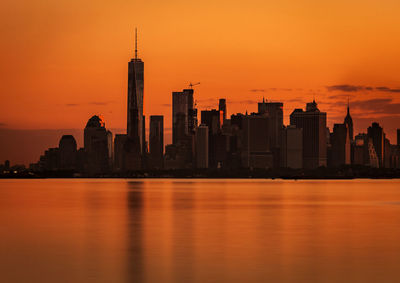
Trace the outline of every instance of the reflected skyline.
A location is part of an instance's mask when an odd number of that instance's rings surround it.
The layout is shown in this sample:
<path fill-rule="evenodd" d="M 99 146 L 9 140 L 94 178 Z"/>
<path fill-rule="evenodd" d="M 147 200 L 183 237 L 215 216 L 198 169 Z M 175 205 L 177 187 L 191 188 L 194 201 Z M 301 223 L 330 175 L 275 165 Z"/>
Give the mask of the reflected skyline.
<path fill-rule="evenodd" d="M 0 239 L 0 281 L 5 282 L 41 282 L 45 281 L 70 282 L 210 282 L 258 282 L 262 281 L 281 282 L 393 282 L 397 277 L 400 229 L 400 202 L 399 181 L 365 180 L 335 181 L 298 181 L 218 180 L 72 180 L 1 180 L 0 209 L 1 234 Z"/>

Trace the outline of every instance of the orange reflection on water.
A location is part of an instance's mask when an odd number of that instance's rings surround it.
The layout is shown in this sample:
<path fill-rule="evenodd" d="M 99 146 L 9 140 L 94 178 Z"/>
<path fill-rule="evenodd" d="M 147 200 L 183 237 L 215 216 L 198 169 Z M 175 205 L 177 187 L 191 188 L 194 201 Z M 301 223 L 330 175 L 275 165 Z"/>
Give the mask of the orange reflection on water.
<path fill-rule="evenodd" d="M 279 282 L 385 282 L 398 280 L 397 269 L 400 262 L 400 205 L 399 181 L 362 180 L 340 181 L 191 180 L 1 180 L 0 185 L 0 278 L 2 282 L 28 281 L 33 282 L 55 281 L 60 282 L 122 282 L 258 282 L 262 281 Z"/>

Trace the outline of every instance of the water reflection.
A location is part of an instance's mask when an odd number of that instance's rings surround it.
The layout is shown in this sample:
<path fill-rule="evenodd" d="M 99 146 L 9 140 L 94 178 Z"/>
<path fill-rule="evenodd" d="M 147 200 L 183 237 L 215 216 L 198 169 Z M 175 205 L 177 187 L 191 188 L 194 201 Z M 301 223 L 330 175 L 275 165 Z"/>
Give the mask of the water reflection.
<path fill-rule="evenodd" d="M 145 245 L 143 232 L 144 220 L 144 184 L 140 181 L 134 182 L 126 181 L 127 189 L 127 195 L 126 199 L 127 205 L 127 231 L 126 235 L 127 239 L 127 254 L 126 252 L 127 260 L 127 282 L 145 282 L 145 262 L 144 251 Z"/>
<path fill-rule="evenodd" d="M 1 182 L 0 200 L 0 282 L 266 282 L 397 282 L 400 248 L 400 198 L 399 181 L 300 181 L 204 180 L 35 180 L 23 181 L 10 180 Z"/>

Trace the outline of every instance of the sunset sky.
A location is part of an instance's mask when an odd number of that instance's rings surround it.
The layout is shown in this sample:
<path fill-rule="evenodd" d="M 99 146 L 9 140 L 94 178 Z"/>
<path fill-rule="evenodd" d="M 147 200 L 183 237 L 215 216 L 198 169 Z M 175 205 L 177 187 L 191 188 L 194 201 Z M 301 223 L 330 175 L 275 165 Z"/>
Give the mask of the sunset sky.
<path fill-rule="evenodd" d="M 301 108 L 315 97 L 321 111 L 328 112 L 328 126 L 343 121 L 349 96 L 356 134 L 364 131 L 373 120 L 382 124 L 391 142 L 395 143 L 395 129 L 400 127 L 400 16 L 400 0 L 337 0 L 333 1 L 303 0 L 286 0 L 274 1 L 258 0 L 236 1 L 214 0 L 192 1 L 170 0 L 123 1 L 31 0 L 4 0 L 0 12 L 0 129 L 82 129 L 93 114 L 102 114 L 108 128 L 121 129 L 126 127 L 127 73 L 128 62 L 133 55 L 134 27 L 139 28 L 139 57 L 145 62 L 145 115 L 164 115 L 167 135 L 171 127 L 171 92 L 187 88 L 189 82 L 201 82 L 194 90 L 199 110 L 217 107 L 217 98 L 227 98 L 228 115 L 239 112 L 256 111 L 256 102 L 263 98 L 284 103 L 285 124 L 294 107 Z"/>

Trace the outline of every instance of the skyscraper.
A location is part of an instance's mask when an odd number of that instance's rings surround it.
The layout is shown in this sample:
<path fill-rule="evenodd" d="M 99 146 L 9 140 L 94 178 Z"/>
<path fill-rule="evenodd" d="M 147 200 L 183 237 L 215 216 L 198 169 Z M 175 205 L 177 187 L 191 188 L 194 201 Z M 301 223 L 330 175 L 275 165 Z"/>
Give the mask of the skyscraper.
<path fill-rule="evenodd" d="M 351 147 L 350 132 L 349 126 L 346 123 L 342 124 L 334 124 L 333 132 L 330 139 L 331 145 L 332 146 L 331 163 L 333 167 L 338 167 L 342 165 L 347 165 L 351 163 L 350 154 Z"/>
<path fill-rule="evenodd" d="M 128 137 L 131 141 L 131 144 L 135 147 L 134 151 L 136 151 L 140 154 L 143 153 L 144 143 L 144 138 L 143 134 L 144 130 L 143 115 L 143 102 L 144 80 L 144 64 L 142 60 L 138 58 L 137 45 L 137 31 L 135 28 L 135 52 L 134 56 L 128 64 L 128 94 L 127 127 L 127 133 Z"/>
<path fill-rule="evenodd" d="M 88 121 L 84 130 L 84 148 L 86 156 L 86 161 L 87 169 L 86 167 L 88 173 L 105 173 L 109 170 L 110 160 L 112 153 L 112 145 L 110 144 L 111 138 L 111 132 L 105 128 L 105 124 L 101 117 L 94 115 Z"/>
<path fill-rule="evenodd" d="M 223 98 L 219 99 L 219 110 L 223 112 L 223 122 L 225 122 L 227 114 L 226 99 L 221 99 Z"/>
<path fill-rule="evenodd" d="M 295 109 L 290 116 L 290 124 L 303 129 L 303 160 L 304 168 L 309 169 L 317 168 L 320 166 L 327 166 L 327 150 L 326 119 L 326 113 L 319 110 L 315 101 L 306 104 L 306 112 L 301 109 Z"/>
<path fill-rule="evenodd" d="M 302 168 L 303 164 L 303 141 L 302 134 L 303 130 L 301 128 L 297 128 L 293 125 L 289 125 L 283 130 L 282 141 L 282 152 L 281 156 L 282 160 L 282 166 L 286 168 L 290 168 L 297 169 Z"/>
<path fill-rule="evenodd" d="M 72 170 L 76 169 L 77 155 L 77 144 L 75 138 L 71 135 L 63 135 L 59 142 L 59 168 L 62 170 Z"/>
<path fill-rule="evenodd" d="M 350 114 L 350 112 L 349 101 L 348 103 L 347 110 L 347 114 L 345 118 L 344 123 L 347 127 L 349 131 L 350 140 L 353 141 L 354 134 L 353 129 L 353 122 L 352 118 Z"/>
<path fill-rule="evenodd" d="M 125 152 L 124 148 L 128 138 L 126 134 L 116 134 L 114 140 L 114 170 L 117 171 L 122 171 L 126 169 L 125 164 Z"/>
<path fill-rule="evenodd" d="M 197 110 L 194 106 L 193 93 L 194 93 L 193 89 L 185 89 L 181 92 L 172 92 L 172 144 L 165 147 L 165 161 L 164 166 L 169 169 L 174 168 L 193 168 L 194 146 L 194 136 L 197 125 Z"/>
<path fill-rule="evenodd" d="M 218 166 L 217 150 L 218 138 L 221 132 L 221 128 L 223 121 L 223 112 L 219 110 L 213 109 L 211 110 L 207 110 L 201 111 L 201 123 L 208 127 L 208 156 L 209 154 L 208 160 L 208 164 L 210 168 L 214 168 Z"/>
<path fill-rule="evenodd" d="M 172 104 L 173 140 L 173 144 L 177 144 L 183 139 L 190 135 L 194 135 L 194 131 L 197 126 L 197 109 L 194 108 L 193 93 L 194 93 L 193 89 L 185 89 L 181 92 L 172 92 Z"/>
<path fill-rule="evenodd" d="M 248 168 L 273 168 L 273 156 L 270 150 L 269 137 L 268 135 L 269 131 L 268 127 L 270 125 L 268 116 L 255 114 L 253 115 L 247 115 L 243 118 L 242 127 L 243 125 L 242 138 L 242 150 L 241 154 L 242 166 Z"/>
<path fill-rule="evenodd" d="M 163 161 L 164 143 L 163 141 L 164 137 L 163 126 L 163 116 L 153 115 L 150 118 L 150 131 L 149 135 L 150 155 L 150 164 L 151 168 L 155 168 L 159 169 L 163 168 Z"/>
<path fill-rule="evenodd" d="M 197 128 L 196 135 L 196 167 L 199 168 L 208 168 L 209 166 L 209 156 L 208 149 L 209 151 L 208 137 L 209 131 L 207 126 L 203 124 L 202 124 Z"/>
<path fill-rule="evenodd" d="M 281 158 L 282 133 L 283 131 L 283 102 L 266 102 L 264 98 L 262 102 L 258 103 L 258 113 L 262 115 L 266 115 L 269 117 L 268 136 L 271 151 L 273 152 L 274 158 L 274 166 L 278 168 L 281 164 L 280 160 Z"/>
<path fill-rule="evenodd" d="M 376 153 L 378 159 L 379 167 L 383 167 L 384 165 L 384 159 L 385 149 L 384 151 L 385 143 L 385 135 L 383 131 L 383 129 L 378 123 L 374 122 L 369 128 L 368 126 L 368 136 L 372 141 L 372 143 Z"/>

